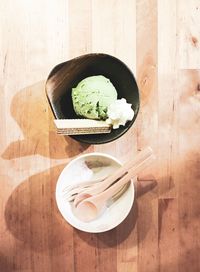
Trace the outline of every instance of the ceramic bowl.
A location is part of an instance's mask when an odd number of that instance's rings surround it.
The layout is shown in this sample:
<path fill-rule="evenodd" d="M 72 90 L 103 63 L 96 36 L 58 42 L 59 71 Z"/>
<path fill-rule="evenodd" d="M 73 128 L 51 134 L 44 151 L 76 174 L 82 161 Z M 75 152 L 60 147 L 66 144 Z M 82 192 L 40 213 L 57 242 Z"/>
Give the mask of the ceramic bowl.
<path fill-rule="evenodd" d="M 138 114 L 140 102 L 137 84 L 133 74 L 129 68 L 120 60 L 110 55 L 104 54 L 97 54 L 87 54 L 62 63 L 56 66 L 50 73 L 46 82 L 46 91 L 47 97 L 54 115 L 56 119 L 74 119 L 79 118 L 74 111 L 72 102 L 71 93 L 73 87 L 76 87 L 81 80 L 87 77 L 95 75 L 102 75 L 110 79 L 118 93 L 118 98 L 125 98 L 127 102 L 132 104 L 132 107 L 135 113 L 134 118 L 124 126 L 120 126 L 120 128 L 111 131 L 111 133 L 105 134 L 76 135 L 71 137 L 81 142 L 89 144 L 103 144 L 115 140 L 123 135 L 133 124 Z"/>
<path fill-rule="evenodd" d="M 115 157 L 101 153 L 90 153 L 88 154 L 82 155 L 73 160 L 64 168 L 59 177 L 57 182 L 56 189 L 56 200 L 58 208 L 60 212 L 66 221 L 74 227 L 85 232 L 96 233 L 104 232 L 114 228 L 122 222 L 126 218 L 130 211 L 134 201 L 134 186 L 132 182 L 126 186 L 122 188 L 121 192 L 119 193 L 113 198 L 107 202 L 106 209 L 101 213 L 99 217 L 92 221 L 87 223 L 83 222 L 76 217 L 74 213 L 74 209 L 73 202 L 68 202 L 64 199 L 63 194 L 63 190 L 66 186 L 86 181 L 90 181 L 98 178 L 107 176 L 115 171 L 122 165 Z"/>

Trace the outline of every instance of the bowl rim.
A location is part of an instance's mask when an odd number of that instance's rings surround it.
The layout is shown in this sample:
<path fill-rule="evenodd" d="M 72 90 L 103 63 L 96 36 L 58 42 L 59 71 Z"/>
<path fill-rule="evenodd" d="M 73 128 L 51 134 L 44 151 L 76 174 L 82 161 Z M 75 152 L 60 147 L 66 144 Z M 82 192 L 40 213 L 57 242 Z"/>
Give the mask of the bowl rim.
<path fill-rule="evenodd" d="M 130 182 L 130 186 L 126 189 L 128 190 L 130 188 L 132 196 L 132 201 L 131 205 L 127 208 L 122 219 L 118 221 L 114 224 L 104 229 L 105 230 L 100 229 L 99 231 L 97 230 L 87 231 L 84 227 L 80 227 L 80 228 L 74 225 L 73 224 L 73 223 L 68 221 L 64 216 L 61 210 L 61 208 L 59 204 L 59 197 L 58 192 L 59 180 L 61 175 L 63 171 L 70 167 L 71 165 L 79 160 L 87 157 L 98 156 L 110 159 L 114 161 L 121 166 L 123 163 L 119 160 L 113 156 L 105 153 L 99 152 L 92 152 L 84 154 L 83 154 L 73 159 L 64 167 L 59 176 L 57 180 L 56 186 L 55 193 L 56 204 L 59 211 L 64 220 L 73 227 L 82 231 L 90 233 L 100 233 L 105 232 L 111 230 L 121 224 L 126 218 L 130 212 L 135 201 L 135 188 L 133 182 Z"/>
<path fill-rule="evenodd" d="M 68 60 L 57 64 L 50 72 L 46 80 L 45 85 L 45 91 L 51 110 L 52 111 L 55 118 L 57 119 L 57 118 L 48 95 L 47 88 L 47 83 L 49 79 L 53 74 L 54 71 L 60 66 L 64 65 L 68 62 L 72 61 L 73 60 L 77 60 L 88 56 L 95 57 L 108 57 L 115 60 L 126 68 L 133 78 L 135 83 L 138 97 L 138 103 L 136 109 L 135 111 L 134 109 L 134 116 L 132 120 L 128 122 L 128 126 L 119 134 L 114 137 L 114 138 L 106 140 L 101 140 L 101 142 L 92 141 L 86 140 L 88 139 L 81 138 L 81 140 L 79 136 L 86 136 L 84 135 L 70 135 L 68 136 L 75 140 L 82 143 L 91 145 L 99 145 L 109 143 L 114 141 L 121 137 L 131 128 L 135 121 L 137 117 L 140 110 L 140 105 L 141 97 L 138 85 L 135 77 L 132 71 L 127 64 L 120 59 L 112 55 L 106 53 L 100 52 L 96 53 L 91 53 L 83 54 L 73 58 L 71 58 Z M 112 132 L 113 131 L 109 132 L 112 133 Z"/>

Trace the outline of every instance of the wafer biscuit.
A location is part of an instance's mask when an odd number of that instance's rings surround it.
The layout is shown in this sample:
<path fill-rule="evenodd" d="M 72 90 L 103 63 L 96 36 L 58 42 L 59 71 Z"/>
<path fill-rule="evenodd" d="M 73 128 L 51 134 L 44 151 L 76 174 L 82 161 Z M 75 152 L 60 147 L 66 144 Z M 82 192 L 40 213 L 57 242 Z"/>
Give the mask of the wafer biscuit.
<path fill-rule="evenodd" d="M 57 119 L 55 120 L 54 121 L 57 129 L 57 133 L 59 134 L 66 135 L 72 135 L 91 134 L 95 134 L 108 133 L 111 131 L 111 127 L 105 121 L 101 121 L 86 119 Z"/>

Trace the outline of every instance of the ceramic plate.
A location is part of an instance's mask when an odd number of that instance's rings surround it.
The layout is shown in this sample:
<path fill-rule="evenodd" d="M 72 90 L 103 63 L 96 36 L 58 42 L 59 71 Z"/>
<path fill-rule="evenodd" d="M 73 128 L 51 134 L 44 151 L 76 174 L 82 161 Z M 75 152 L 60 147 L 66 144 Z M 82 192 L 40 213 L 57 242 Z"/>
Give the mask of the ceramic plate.
<path fill-rule="evenodd" d="M 134 198 L 134 186 L 131 182 L 130 185 L 123 188 L 122 192 L 109 201 L 107 206 L 100 216 L 93 221 L 86 223 L 81 221 L 74 215 L 73 208 L 73 202 L 68 202 L 64 199 L 63 195 L 63 191 L 66 186 L 73 184 L 92 180 L 105 177 L 114 172 L 121 164 L 118 160 L 111 156 L 101 153 L 91 153 L 82 155 L 73 160 L 64 168 L 59 177 L 57 182 L 56 189 L 56 200 L 58 208 L 65 220 L 74 227 L 80 230 L 87 232 L 95 233 L 104 232 L 109 230 L 115 227 L 121 223 L 127 216 L 130 211 L 133 204 Z"/>

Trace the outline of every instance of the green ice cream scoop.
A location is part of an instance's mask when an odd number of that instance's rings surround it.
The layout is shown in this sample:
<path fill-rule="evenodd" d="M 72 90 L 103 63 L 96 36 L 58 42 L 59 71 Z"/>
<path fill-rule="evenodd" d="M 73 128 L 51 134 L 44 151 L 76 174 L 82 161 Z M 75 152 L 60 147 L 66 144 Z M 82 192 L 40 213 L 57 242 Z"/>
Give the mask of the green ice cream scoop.
<path fill-rule="evenodd" d="M 75 111 L 77 115 L 87 118 L 92 119 L 107 119 L 107 109 L 110 104 L 117 99 L 117 92 L 110 80 L 105 77 L 101 75 L 94 76 L 88 77 L 82 80 L 77 86 L 77 87 L 72 89 L 72 96 L 73 106 Z"/>

